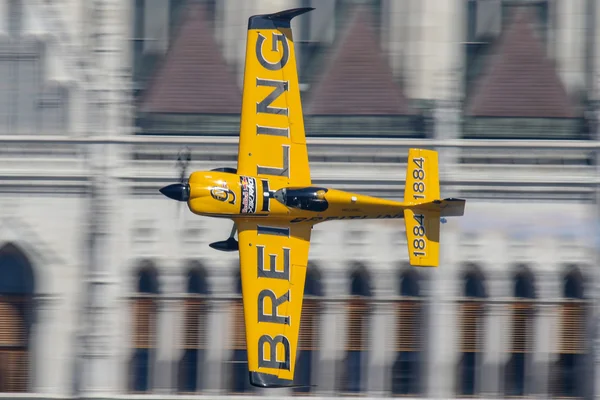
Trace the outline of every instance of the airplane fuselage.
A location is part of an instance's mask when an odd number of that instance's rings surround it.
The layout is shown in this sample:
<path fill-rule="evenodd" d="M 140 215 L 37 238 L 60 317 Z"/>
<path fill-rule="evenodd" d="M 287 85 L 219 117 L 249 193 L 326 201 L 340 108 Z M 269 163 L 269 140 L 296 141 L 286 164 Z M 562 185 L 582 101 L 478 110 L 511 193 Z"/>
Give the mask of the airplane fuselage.
<path fill-rule="evenodd" d="M 239 175 L 231 172 L 213 171 L 195 171 L 189 177 L 189 197 L 187 201 L 190 211 L 197 215 L 222 218 L 263 218 L 268 216 L 271 220 L 275 219 L 292 223 L 306 222 L 317 223 L 334 220 L 351 219 L 394 219 L 403 218 L 405 207 L 404 203 L 313 185 L 306 187 L 287 187 L 281 184 L 281 180 L 271 180 L 267 178 Z"/>

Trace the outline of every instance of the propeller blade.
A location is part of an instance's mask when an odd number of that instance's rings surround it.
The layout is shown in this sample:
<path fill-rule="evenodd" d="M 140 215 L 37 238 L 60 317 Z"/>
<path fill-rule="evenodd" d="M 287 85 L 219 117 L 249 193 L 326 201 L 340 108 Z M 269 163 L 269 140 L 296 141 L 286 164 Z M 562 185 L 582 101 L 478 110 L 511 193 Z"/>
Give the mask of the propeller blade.
<path fill-rule="evenodd" d="M 186 146 L 185 148 L 181 150 L 178 154 L 177 161 L 177 165 L 180 169 L 180 181 L 182 184 L 185 180 L 186 173 L 188 165 L 191 160 L 191 152 L 190 148 Z"/>

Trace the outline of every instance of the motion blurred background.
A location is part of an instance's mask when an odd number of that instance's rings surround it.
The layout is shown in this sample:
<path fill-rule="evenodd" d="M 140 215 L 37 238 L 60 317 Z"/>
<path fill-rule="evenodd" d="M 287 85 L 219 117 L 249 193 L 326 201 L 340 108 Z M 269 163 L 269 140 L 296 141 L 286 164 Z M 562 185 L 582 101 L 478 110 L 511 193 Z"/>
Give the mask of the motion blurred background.
<path fill-rule="evenodd" d="M 5 398 L 103 397 L 116 399 L 272 396 L 459 398 L 600 398 L 597 300 L 600 272 L 598 268 L 600 44 L 600 0 L 37 0 L 0 0 L 0 390 Z M 442 196 L 468 198 L 465 216 L 442 225 L 441 266 L 435 270 L 409 267 L 404 227 L 400 221 L 331 222 L 315 227 L 310 254 L 297 372 L 301 389 L 261 391 L 248 385 L 237 253 L 220 253 L 207 244 L 228 237 L 230 223 L 193 216 L 186 207 L 163 197 L 157 189 L 178 180 L 177 154 L 187 145 L 192 159 L 187 171 L 236 166 L 247 21 L 251 15 L 303 6 L 317 7 L 293 22 L 313 182 L 388 198 L 402 199 L 408 147 L 434 148 L 439 151 Z"/>

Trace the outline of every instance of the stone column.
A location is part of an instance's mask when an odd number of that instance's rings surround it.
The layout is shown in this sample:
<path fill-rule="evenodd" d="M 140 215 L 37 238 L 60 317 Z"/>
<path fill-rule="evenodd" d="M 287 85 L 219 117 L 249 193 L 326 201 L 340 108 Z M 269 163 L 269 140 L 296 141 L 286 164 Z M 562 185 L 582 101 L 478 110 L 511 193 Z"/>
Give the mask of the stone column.
<path fill-rule="evenodd" d="M 328 300 L 323 303 L 321 323 L 320 341 L 321 351 L 320 357 L 321 361 L 320 368 L 322 372 L 316 381 L 318 394 L 323 395 L 335 395 L 337 389 L 339 372 L 337 368 L 341 359 L 343 360 L 346 337 L 346 332 L 345 328 L 346 324 L 345 306 L 342 302 L 330 300 L 348 295 L 349 291 L 349 282 L 346 269 L 330 269 L 326 264 L 321 270 L 323 285 L 325 296 Z"/>
<path fill-rule="evenodd" d="M 212 295 L 217 296 L 219 300 L 211 299 L 208 318 L 207 341 L 210 345 L 207 351 L 207 369 L 205 379 L 207 393 L 216 395 L 222 392 L 229 377 L 230 370 L 230 366 L 229 362 L 231 355 L 228 349 L 232 338 L 231 325 L 233 316 L 231 312 L 231 301 L 229 300 L 235 293 L 234 289 L 236 283 L 234 277 L 234 269 L 223 266 L 220 271 L 216 271 L 212 276 L 210 288 Z M 239 268 L 235 262 L 235 269 Z M 227 365 L 227 369 L 223 368 Z"/>
<path fill-rule="evenodd" d="M 87 245 L 85 252 L 88 257 L 83 282 L 85 295 L 83 307 L 79 310 L 81 319 L 83 348 L 78 356 L 82 371 L 81 387 L 77 395 L 103 395 L 115 390 L 118 377 L 114 363 L 119 358 L 113 355 L 116 351 L 115 340 L 117 313 L 116 308 L 117 294 L 115 277 L 118 266 L 118 256 L 111 250 L 119 246 L 112 246 L 119 216 L 114 201 L 120 194 L 115 170 L 118 165 L 117 145 L 100 143 L 87 145 L 89 175 L 91 179 L 89 189 Z M 114 0 L 95 0 L 88 3 L 85 11 L 94 15 L 92 23 L 86 26 L 84 35 L 94 38 L 94 46 L 85 56 L 89 74 L 87 82 L 82 82 L 85 92 L 85 102 L 86 136 L 102 140 L 123 132 L 122 104 L 120 100 L 125 86 L 120 82 L 123 63 L 122 51 L 124 30 L 127 4 Z"/>
<path fill-rule="evenodd" d="M 600 399 L 600 317 L 598 310 L 600 303 L 600 271 L 598 267 L 600 264 L 600 254 L 599 250 L 600 242 L 600 233 L 596 227 L 595 234 L 593 260 L 595 265 L 589 273 L 593 275 L 595 290 L 593 290 L 594 296 L 589 296 L 594 302 L 593 312 L 590 312 L 593 326 L 590 330 L 593 336 L 591 339 L 593 344 L 590 348 L 593 353 L 592 357 L 593 361 L 591 379 L 593 383 L 591 389 L 590 398 L 595 398 Z M 595 130 L 592 134 L 596 141 L 600 140 L 600 44 L 598 22 L 600 22 L 600 0 L 588 0 L 591 6 L 589 11 L 593 11 L 593 16 L 591 19 L 590 30 L 595 30 L 595 34 L 589 37 L 592 41 L 593 50 L 591 51 L 593 56 L 591 78 L 593 83 L 592 94 L 592 98 L 595 100 L 592 107 L 593 120 L 595 125 Z M 600 218 L 600 186 L 597 185 L 595 206 L 596 212 L 596 219 Z M 596 163 L 596 177 L 600 172 L 600 164 Z M 600 159 L 600 149 L 596 151 L 596 159 Z"/>
<path fill-rule="evenodd" d="M 456 366 L 460 331 L 457 316 L 458 305 L 455 301 L 456 297 L 462 296 L 463 281 L 461 280 L 462 262 L 469 258 L 460 242 L 460 227 L 449 224 L 445 225 L 444 239 L 441 244 L 441 263 L 440 268 L 424 271 L 429 275 L 429 279 L 426 292 L 428 297 L 429 306 L 427 330 L 424 339 L 428 346 L 427 369 L 424 382 L 425 395 L 435 399 L 447 399 L 455 397 Z"/>
<path fill-rule="evenodd" d="M 537 309 L 535 330 L 534 350 L 535 358 L 534 363 L 538 366 L 538 370 L 536 382 L 536 394 L 545 399 L 549 394 L 549 387 L 550 383 L 549 368 L 551 363 L 555 361 L 555 356 L 559 338 L 558 336 L 560 325 L 557 313 L 558 306 L 554 304 L 549 305 L 540 305 Z M 561 271 L 556 271 L 559 266 L 555 266 L 555 272 L 549 273 L 545 273 L 538 276 L 537 282 L 538 298 L 543 301 L 552 302 L 561 298 L 561 289 L 559 284 Z"/>
<path fill-rule="evenodd" d="M 179 361 L 181 359 L 182 353 L 180 344 L 182 332 L 184 328 L 181 316 L 182 300 L 178 298 L 169 298 L 167 299 L 161 299 L 158 320 L 160 329 L 158 339 L 160 344 L 157 353 L 155 379 L 157 392 L 166 393 L 177 393 L 178 387 L 178 382 L 177 378 Z"/>
<path fill-rule="evenodd" d="M 485 330 L 482 368 L 477 373 L 477 385 L 479 386 L 481 395 L 495 396 L 503 393 L 504 385 L 504 366 L 507 361 L 507 346 L 511 323 L 510 304 L 502 302 L 495 303 L 494 300 L 513 297 L 510 291 L 510 278 L 512 271 L 510 264 L 500 264 L 500 268 L 495 271 L 487 271 L 485 282 L 487 293 L 487 299 L 492 300 L 486 305 L 485 314 Z"/>
<path fill-rule="evenodd" d="M 397 290 L 394 294 L 393 287 L 397 287 L 398 277 L 392 271 L 397 272 L 392 268 L 384 268 L 380 266 L 372 269 L 372 281 L 374 286 L 373 302 L 371 319 L 367 328 L 369 348 L 369 355 L 366 365 L 365 373 L 366 387 L 370 396 L 386 396 L 391 389 L 391 369 L 395 360 L 395 334 L 396 315 L 394 311 L 394 304 L 387 300 L 392 296 L 397 295 Z"/>
<path fill-rule="evenodd" d="M 56 384 L 57 373 L 57 369 L 53 367 L 58 360 L 53 359 L 57 356 L 53 353 L 53 342 L 61 340 L 56 337 L 57 332 L 54 328 L 57 312 L 56 308 L 58 305 L 56 300 L 45 295 L 37 295 L 33 302 L 35 322 L 32 326 L 32 330 L 30 334 L 29 361 L 30 390 L 34 392 L 60 395 L 69 393 L 70 387 L 64 388 Z M 69 364 L 63 364 L 65 368 L 70 368 Z"/>

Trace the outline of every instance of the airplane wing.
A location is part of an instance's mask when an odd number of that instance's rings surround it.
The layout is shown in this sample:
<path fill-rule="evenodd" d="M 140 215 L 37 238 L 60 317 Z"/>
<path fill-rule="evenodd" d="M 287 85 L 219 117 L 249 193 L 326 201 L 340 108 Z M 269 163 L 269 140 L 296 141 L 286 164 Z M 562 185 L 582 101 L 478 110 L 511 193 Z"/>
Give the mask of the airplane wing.
<path fill-rule="evenodd" d="M 314 8 L 298 8 L 272 14 L 258 15 L 249 17 L 244 76 L 237 174 L 242 175 L 257 176 L 280 181 L 281 185 L 306 186 L 311 184 L 296 59 L 291 27 L 291 19 Z"/>
<path fill-rule="evenodd" d="M 237 221 L 246 337 L 250 383 L 255 386 L 268 388 L 294 386 L 294 375 L 299 331 L 312 224 L 296 224 L 292 226 L 282 223 L 243 221 Z"/>

